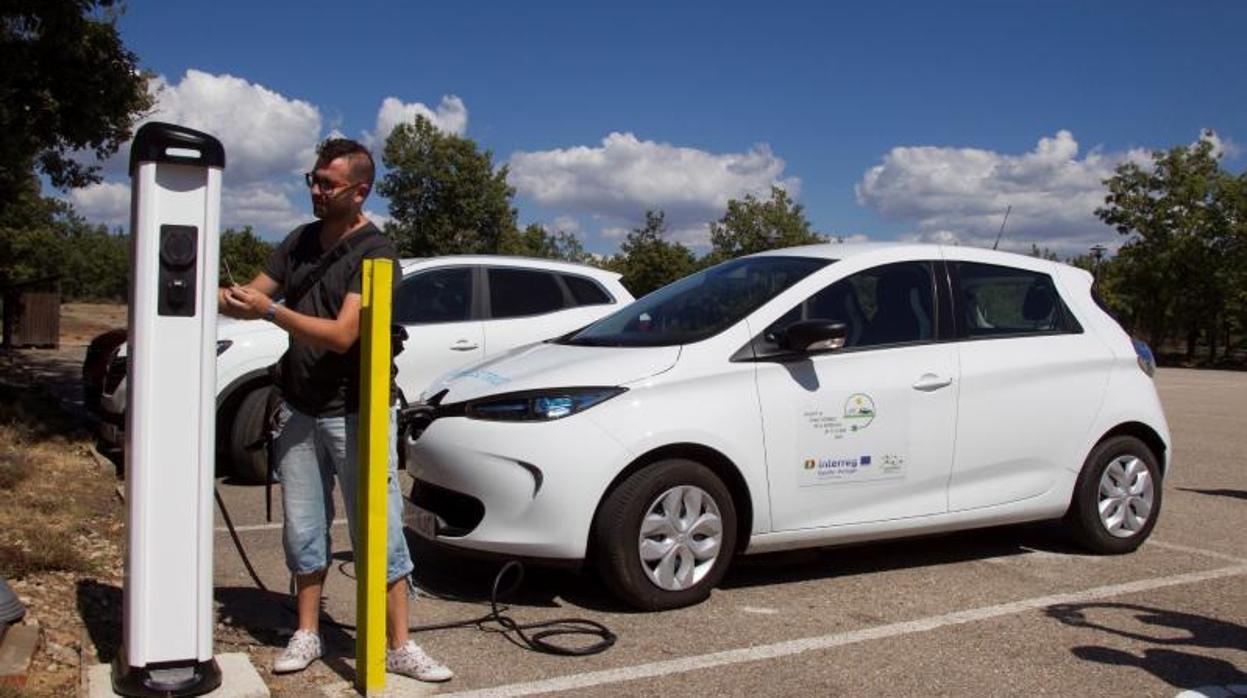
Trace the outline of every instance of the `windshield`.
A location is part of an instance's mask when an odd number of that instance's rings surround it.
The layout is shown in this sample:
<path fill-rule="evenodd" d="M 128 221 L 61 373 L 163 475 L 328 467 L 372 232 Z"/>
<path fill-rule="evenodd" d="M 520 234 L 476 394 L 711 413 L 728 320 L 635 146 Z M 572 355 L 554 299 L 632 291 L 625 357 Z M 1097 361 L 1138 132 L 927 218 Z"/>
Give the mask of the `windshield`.
<path fill-rule="evenodd" d="M 706 339 L 731 326 L 772 298 L 815 271 L 829 264 L 833 260 L 802 257 L 763 256 L 732 260 L 681 279 L 652 293 L 561 341 L 567 344 L 597 346 L 666 346 L 692 343 Z"/>

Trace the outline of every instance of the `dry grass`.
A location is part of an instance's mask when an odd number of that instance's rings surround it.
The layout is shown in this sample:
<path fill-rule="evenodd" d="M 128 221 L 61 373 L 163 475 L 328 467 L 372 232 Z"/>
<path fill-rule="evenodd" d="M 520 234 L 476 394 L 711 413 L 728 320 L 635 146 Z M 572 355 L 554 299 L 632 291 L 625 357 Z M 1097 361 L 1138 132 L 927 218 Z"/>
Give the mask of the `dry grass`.
<path fill-rule="evenodd" d="M 94 337 L 110 329 L 127 327 L 127 306 L 123 304 L 79 303 L 66 303 L 61 305 L 60 322 L 60 341 L 63 345 L 86 344 Z"/>
<path fill-rule="evenodd" d="M 95 662 L 90 643 L 99 628 L 106 628 L 120 617 L 120 603 L 83 606 L 82 589 L 119 588 L 122 568 L 123 507 L 115 492 L 115 478 L 92 459 L 87 434 L 82 425 L 61 410 L 54 398 L 37 385 L 18 387 L 5 382 L 6 373 L 0 370 L 0 503 L 0 577 L 6 578 L 27 609 L 27 622 L 38 621 L 43 636 L 24 689 L 0 694 L 0 698 L 74 695 L 78 688 L 78 653 L 81 648 L 85 662 Z"/>

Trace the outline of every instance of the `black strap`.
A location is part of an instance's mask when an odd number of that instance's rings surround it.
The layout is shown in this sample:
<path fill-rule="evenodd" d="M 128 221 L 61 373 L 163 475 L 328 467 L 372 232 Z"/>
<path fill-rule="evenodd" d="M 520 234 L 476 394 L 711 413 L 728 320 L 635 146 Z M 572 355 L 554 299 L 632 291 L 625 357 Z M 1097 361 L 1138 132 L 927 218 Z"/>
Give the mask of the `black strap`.
<path fill-rule="evenodd" d="M 295 309 L 301 300 L 323 277 L 328 270 L 335 263 L 353 250 L 365 240 L 385 237 L 379 232 L 366 232 L 362 231 L 348 236 L 328 252 L 322 256 L 316 267 L 302 282 L 299 287 L 288 289 L 285 303 L 288 308 Z M 304 234 L 309 234 L 313 229 L 309 227 Z M 317 234 L 320 228 L 316 228 Z"/>

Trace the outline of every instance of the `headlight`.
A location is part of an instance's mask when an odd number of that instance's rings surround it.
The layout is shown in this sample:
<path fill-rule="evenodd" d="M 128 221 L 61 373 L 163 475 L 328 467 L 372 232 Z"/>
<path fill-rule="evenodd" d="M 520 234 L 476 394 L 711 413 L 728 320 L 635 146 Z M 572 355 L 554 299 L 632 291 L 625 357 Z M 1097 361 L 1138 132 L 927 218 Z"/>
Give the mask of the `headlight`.
<path fill-rule="evenodd" d="M 216 355 L 219 356 L 231 346 L 233 342 L 230 340 L 217 340 L 216 347 Z"/>
<path fill-rule="evenodd" d="M 464 415 L 473 419 L 503 421 L 550 421 L 573 415 L 625 392 L 627 388 L 615 387 L 585 387 L 581 388 L 551 389 L 520 392 L 490 397 L 468 402 L 464 409 Z"/>

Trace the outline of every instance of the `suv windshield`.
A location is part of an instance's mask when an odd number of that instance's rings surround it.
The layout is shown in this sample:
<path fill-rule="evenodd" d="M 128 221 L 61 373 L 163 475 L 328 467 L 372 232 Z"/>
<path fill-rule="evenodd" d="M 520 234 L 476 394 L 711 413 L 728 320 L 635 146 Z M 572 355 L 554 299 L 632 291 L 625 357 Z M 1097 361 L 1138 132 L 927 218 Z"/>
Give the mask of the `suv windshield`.
<path fill-rule="evenodd" d="M 560 341 L 565 344 L 597 346 L 667 346 L 699 342 L 729 327 L 775 296 L 815 271 L 829 264 L 833 260 L 802 257 L 763 256 L 732 260 L 681 279 L 650 294 L 615 313 Z"/>

